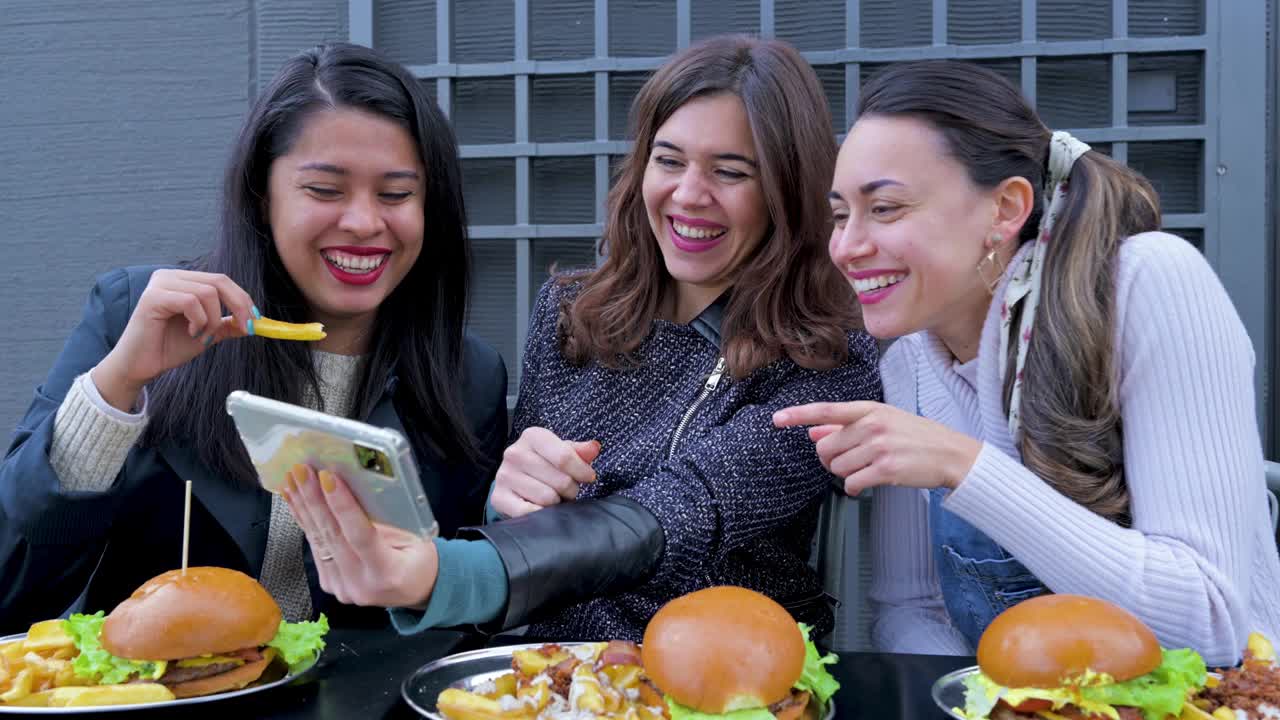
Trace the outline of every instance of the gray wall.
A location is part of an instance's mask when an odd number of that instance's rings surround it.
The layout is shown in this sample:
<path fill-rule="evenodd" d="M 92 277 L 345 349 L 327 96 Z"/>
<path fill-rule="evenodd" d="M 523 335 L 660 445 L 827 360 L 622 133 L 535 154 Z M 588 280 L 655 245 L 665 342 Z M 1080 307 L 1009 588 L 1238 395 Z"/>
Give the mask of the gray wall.
<path fill-rule="evenodd" d="M 223 164 L 252 94 L 290 53 L 325 39 L 347 39 L 347 0 L 107 0 L 0 0 L 0 239 L 4 261 L 0 277 L 0 434 L 8 436 L 75 322 L 94 275 L 120 265 L 170 261 L 199 254 L 210 239 Z"/>

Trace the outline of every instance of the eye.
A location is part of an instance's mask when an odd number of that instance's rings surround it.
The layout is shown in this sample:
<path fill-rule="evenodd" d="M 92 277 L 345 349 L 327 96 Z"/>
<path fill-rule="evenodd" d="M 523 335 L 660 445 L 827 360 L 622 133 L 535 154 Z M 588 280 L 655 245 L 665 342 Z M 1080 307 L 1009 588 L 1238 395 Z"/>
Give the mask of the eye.
<path fill-rule="evenodd" d="M 652 161 L 657 165 L 669 168 L 677 168 L 681 166 L 681 162 L 669 156 L 655 156 Z"/>
<path fill-rule="evenodd" d="M 415 193 L 406 191 L 404 192 L 386 192 L 380 193 L 380 197 L 388 202 L 397 203 L 405 201 Z"/>
<path fill-rule="evenodd" d="M 849 218 L 849 212 L 845 209 L 833 209 L 832 214 L 833 223 L 838 227 L 844 227 Z"/>
<path fill-rule="evenodd" d="M 739 171 L 725 168 L 721 168 L 716 171 L 719 176 L 725 179 L 735 181 L 744 179 L 749 177 L 747 174 Z"/>
<path fill-rule="evenodd" d="M 886 217 L 901 209 L 901 206 L 889 204 L 878 204 L 871 207 L 871 214 L 878 218 Z"/>
<path fill-rule="evenodd" d="M 310 193 L 322 199 L 333 199 L 340 196 L 341 192 L 333 188 L 321 187 L 319 186 L 307 185 L 302 187 Z"/>

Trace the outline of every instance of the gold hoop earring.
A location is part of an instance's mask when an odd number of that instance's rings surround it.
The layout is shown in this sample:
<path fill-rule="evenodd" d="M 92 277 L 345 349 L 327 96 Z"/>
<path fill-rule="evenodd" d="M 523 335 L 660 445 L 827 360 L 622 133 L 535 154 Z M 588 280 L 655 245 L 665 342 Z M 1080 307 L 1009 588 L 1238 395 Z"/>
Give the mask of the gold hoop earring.
<path fill-rule="evenodd" d="M 986 285 L 989 293 L 993 295 L 1007 266 L 1000 257 L 998 250 L 1004 239 L 998 234 L 991 235 L 992 247 L 979 263 L 976 269 L 982 282 Z"/>

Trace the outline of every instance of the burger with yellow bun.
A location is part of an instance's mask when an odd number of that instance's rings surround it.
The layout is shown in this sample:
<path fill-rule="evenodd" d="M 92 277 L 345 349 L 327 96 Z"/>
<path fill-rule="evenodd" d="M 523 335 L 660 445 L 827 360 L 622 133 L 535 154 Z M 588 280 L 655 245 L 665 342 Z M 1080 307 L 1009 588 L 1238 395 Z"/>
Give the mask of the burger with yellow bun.
<path fill-rule="evenodd" d="M 697 591 L 670 601 L 655 614 L 647 626 L 641 647 L 644 671 L 665 696 L 672 720 L 795 720 L 821 717 L 839 685 L 824 666 L 837 661 L 834 655 L 822 656 L 808 637 L 809 627 L 797 623 L 782 606 L 761 593 L 739 587 L 721 586 Z"/>
<path fill-rule="evenodd" d="M 1021 602 L 996 617 L 981 636 L 976 655 L 980 671 L 965 678 L 966 705 L 957 711 L 970 720 L 1167 720 L 1178 718 L 1190 694 L 1206 685 L 1206 667 L 1202 658 L 1191 649 L 1162 650 L 1153 632 L 1131 613 L 1102 599 L 1054 593 Z"/>
<path fill-rule="evenodd" d="M 166 685 L 177 699 L 240 689 L 258 680 L 272 663 L 281 661 L 294 673 L 313 663 L 323 646 L 328 623 L 322 614 L 317 622 L 284 623 L 277 603 L 256 580 L 238 571 L 216 567 L 194 567 L 166 572 L 146 582 L 109 614 L 73 614 L 64 624 L 79 652 L 72 665 L 77 676 L 92 684 L 116 684 L 138 680 Z"/>

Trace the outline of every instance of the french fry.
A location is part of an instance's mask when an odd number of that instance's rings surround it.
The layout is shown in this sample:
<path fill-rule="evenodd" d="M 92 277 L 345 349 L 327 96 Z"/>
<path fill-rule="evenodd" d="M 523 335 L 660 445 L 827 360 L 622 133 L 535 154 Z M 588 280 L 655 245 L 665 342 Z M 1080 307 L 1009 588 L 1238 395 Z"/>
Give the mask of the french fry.
<path fill-rule="evenodd" d="M 600 714 L 605 711 L 605 701 L 601 690 L 600 683 L 589 665 L 584 663 L 574 668 L 570 697 L 574 697 L 576 690 L 576 699 L 575 710 Z"/>
<path fill-rule="evenodd" d="M 642 672 L 642 668 L 634 665 L 615 665 L 611 666 L 607 666 L 601 670 L 609 679 L 611 685 L 616 688 L 623 690 L 633 688 L 638 685 Z"/>
<path fill-rule="evenodd" d="M 443 714 L 454 720 L 519 720 L 532 718 L 534 714 L 524 707 L 510 711 L 504 711 L 498 701 L 476 694 L 453 688 L 443 690 L 437 700 L 437 706 Z"/>
<path fill-rule="evenodd" d="M 27 651 L 38 652 L 70 648 L 74 653 L 74 642 L 72 638 L 65 630 L 63 620 L 48 620 L 38 622 L 30 626 L 26 639 L 21 642 Z"/>
<path fill-rule="evenodd" d="M 53 690 L 49 699 L 49 707 L 75 707 L 140 704 L 174 700 L 174 694 L 166 687 L 157 683 L 132 683 L 130 684 L 94 686 L 88 687 L 64 687 Z"/>
<path fill-rule="evenodd" d="M 23 667 L 14 677 L 10 689 L 4 693 L 0 693 L 0 703 L 9 703 L 17 701 L 31 694 L 32 690 L 33 672 L 30 668 Z"/>
<path fill-rule="evenodd" d="M 1269 639 L 1261 633 L 1255 631 L 1250 633 L 1247 640 L 1247 649 L 1255 660 L 1275 663 L 1276 659 L 1274 647 Z"/>
<path fill-rule="evenodd" d="M 508 673 L 494 679 L 494 684 L 495 688 L 491 698 L 496 699 L 508 695 L 516 695 L 517 681 L 514 673 Z"/>
<path fill-rule="evenodd" d="M 263 317 L 253 321 L 255 335 L 268 338 L 287 340 L 312 341 L 324 339 L 326 334 L 321 323 L 308 323 L 302 324 L 285 322 Z"/>
<path fill-rule="evenodd" d="M 514 664 L 520 673 L 531 678 L 549 667 L 556 665 L 570 657 L 570 653 L 563 650 L 557 651 L 548 656 L 533 650 L 518 650 L 513 653 Z"/>
<path fill-rule="evenodd" d="M 1234 711 L 1229 708 L 1224 707 L 1220 707 L 1214 711 L 1211 717 L 1215 720 L 1236 720 L 1236 715 Z"/>
<path fill-rule="evenodd" d="M 47 707 L 55 689 L 49 689 L 33 693 L 15 701 L 5 704 L 9 706 L 28 707 Z"/>
<path fill-rule="evenodd" d="M 545 683 L 539 683 L 520 688 L 514 693 L 519 700 L 535 714 L 540 712 L 547 707 L 550 702 L 552 693 L 549 685 Z"/>

